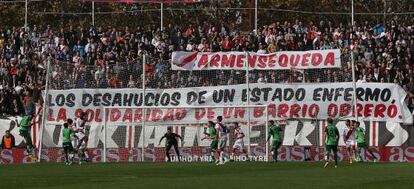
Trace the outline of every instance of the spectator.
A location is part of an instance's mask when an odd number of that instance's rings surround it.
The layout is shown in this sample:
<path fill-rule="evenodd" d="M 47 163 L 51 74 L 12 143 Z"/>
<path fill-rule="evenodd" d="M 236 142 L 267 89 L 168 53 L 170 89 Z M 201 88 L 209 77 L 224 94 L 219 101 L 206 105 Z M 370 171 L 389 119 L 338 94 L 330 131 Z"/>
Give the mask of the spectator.
<path fill-rule="evenodd" d="M 15 139 L 13 135 L 11 134 L 9 130 L 6 130 L 5 134 L 2 138 L 1 142 L 0 147 L 4 149 L 11 149 L 15 147 Z"/>
<path fill-rule="evenodd" d="M 414 53 L 414 31 L 412 26 L 402 20 L 393 20 L 387 23 L 369 24 L 365 23 L 352 27 L 348 23 L 328 22 L 304 22 L 300 20 L 270 23 L 258 27 L 257 34 L 241 32 L 236 28 L 225 23 L 214 24 L 207 21 L 194 23 L 190 17 L 186 23 L 170 25 L 162 32 L 155 26 L 119 29 L 111 26 L 88 29 L 72 25 L 56 29 L 51 25 L 41 29 L 37 27 L 27 33 L 20 29 L 15 28 L 0 35 L 0 114 L 22 114 L 26 111 L 34 112 L 35 106 L 42 104 L 41 90 L 44 89 L 46 74 L 45 69 L 50 62 L 51 81 L 49 85 L 51 89 L 92 88 L 124 88 L 141 88 L 143 55 L 147 55 L 146 76 L 148 86 L 160 88 L 197 87 L 216 85 L 241 84 L 245 82 L 245 72 L 228 70 L 222 71 L 195 71 L 190 73 L 171 70 L 170 58 L 173 51 L 197 51 L 201 52 L 234 51 L 246 51 L 264 54 L 283 50 L 298 51 L 341 48 L 343 68 L 320 70 L 307 70 L 298 74 L 295 70 L 250 72 L 250 82 L 348 82 L 352 80 L 350 60 L 350 52 L 355 53 L 356 77 L 358 81 L 371 82 L 391 82 L 401 85 L 411 95 L 414 91 L 413 71 Z M 353 40 L 349 38 L 353 33 Z"/>

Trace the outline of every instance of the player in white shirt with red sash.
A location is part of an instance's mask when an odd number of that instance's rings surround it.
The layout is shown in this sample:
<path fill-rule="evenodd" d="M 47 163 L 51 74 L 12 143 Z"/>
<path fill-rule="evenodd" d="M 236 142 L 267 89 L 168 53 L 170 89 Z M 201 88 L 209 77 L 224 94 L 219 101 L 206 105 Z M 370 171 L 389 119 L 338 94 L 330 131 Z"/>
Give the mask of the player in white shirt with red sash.
<path fill-rule="evenodd" d="M 248 160 L 249 160 L 247 152 L 244 145 L 244 139 L 245 135 L 239 125 L 238 122 L 234 122 L 234 133 L 235 139 L 234 137 L 235 142 L 233 146 L 232 154 L 231 159 L 234 160 L 234 154 L 235 154 L 238 149 L 240 153 L 242 153 L 246 154 L 247 161 Z"/>
<path fill-rule="evenodd" d="M 223 123 L 222 122 L 223 119 L 222 116 L 217 116 L 217 122 L 215 126 L 215 128 L 218 132 L 219 138 L 218 150 L 217 150 L 220 157 L 219 158 L 219 163 L 218 161 L 217 165 L 222 165 L 229 161 L 227 155 L 226 151 L 226 147 L 227 143 L 229 130 L 227 126 Z"/>
<path fill-rule="evenodd" d="M 342 135 L 343 135 L 344 142 L 345 142 L 349 157 L 349 160 L 352 165 L 352 161 L 356 159 L 355 153 L 356 147 L 355 149 L 356 141 L 356 132 L 353 123 L 352 125 L 350 120 L 346 120 L 346 126 L 344 127 Z"/>

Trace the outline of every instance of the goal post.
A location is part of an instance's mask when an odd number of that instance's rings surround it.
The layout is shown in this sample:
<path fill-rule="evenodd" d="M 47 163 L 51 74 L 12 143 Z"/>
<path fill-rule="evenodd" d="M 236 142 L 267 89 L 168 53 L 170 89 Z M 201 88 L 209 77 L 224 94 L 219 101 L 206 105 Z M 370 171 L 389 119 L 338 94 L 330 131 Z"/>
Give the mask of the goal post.
<path fill-rule="evenodd" d="M 231 131 L 228 135 L 228 141 L 226 145 L 226 149 L 230 156 L 232 152 L 232 147 L 234 143 L 234 128 L 233 123 L 237 122 L 245 135 L 244 139 L 245 151 L 249 147 L 253 150 L 249 153 L 245 154 L 239 148 L 235 153 L 237 161 L 246 161 L 246 155 L 253 161 L 267 161 L 269 156 L 269 145 L 267 141 L 269 126 L 268 106 L 264 105 L 239 105 L 237 106 L 228 105 L 224 106 L 191 106 L 169 107 L 130 107 L 122 106 L 104 107 L 105 117 L 103 121 L 103 157 L 102 162 L 133 161 L 152 161 L 156 162 L 165 161 L 165 146 L 158 144 L 160 139 L 165 133 L 168 127 L 172 127 L 174 132 L 182 136 L 184 141 L 183 145 L 179 144 L 180 153 L 183 161 L 209 161 L 209 140 L 203 140 L 208 121 L 216 121 L 216 116 L 223 116 L 223 123 L 229 127 Z M 123 119 L 115 121 L 114 116 L 116 117 L 118 113 L 124 115 Z M 171 152 L 174 161 L 178 160 L 173 149 Z M 127 158 L 123 156 L 132 156 L 139 158 Z M 128 151 L 133 151 L 133 153 L 123 154 Z M 246 134 L 252 132 L 251 138 Z M 247 122 L 250 118 L 251 122 Z"/>

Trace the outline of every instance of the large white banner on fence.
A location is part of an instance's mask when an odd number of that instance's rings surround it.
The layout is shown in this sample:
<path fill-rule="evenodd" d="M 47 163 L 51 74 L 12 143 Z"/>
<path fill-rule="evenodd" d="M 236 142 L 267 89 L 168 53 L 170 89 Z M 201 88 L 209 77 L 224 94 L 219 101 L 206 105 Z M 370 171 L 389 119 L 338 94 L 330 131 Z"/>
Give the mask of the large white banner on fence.
<path fill-rule="evenodd" d="M 339 49 L 331 49 L 327 50 L 297 51 L 282 51 L 268 54 L 248 53 L 247 62 L 249 66 L 249 69 L 268 70 L 302 69 L 336 68 L 341 67 L 341 63 L 340 56 L 341 54 Z M 177 51 L 172 53 L 172 69 L 175 70 L 240 70 L 246 70 L 245 62 L 247 53 L 243 52 L 221 52 L 207 53 L 191 52 Z"/>
<path fill-rule="evenodd" d="M 282 84 L 258 83 L 250 84 L 250 103 L 268 105 L 268 111 L 269 119 L 277 119 L 300 118 L 311 119 L 342 118 L 353 117 L 353 92 L 352 83 L 346 83 L 292 84 Z M 145 107 L 155 107 L 148 109 L 145 116 L 148 124 L 152 122 L 175 123 L 204 123 L 208 120 L 214 120 L 217 115 L 224 115 L 228 121 L 247 121 L 248 110 L 244 108 L 185 108 L 189 106 L 215 106 L 246 105 L 248 95 L 246 85 L 227 85 L 229 86 L 184 88 L 157 90 L 147 90 L 145 97 Z M 73 118 L 79 115 L 81 111 L 87 111 L 89 115 L 89 121 L 92 125 L 101 122 L 104 117 L 103 107 L 130 106 L 135 108 L 121 108 L 106 109 L 105 113 L 108 122 L 142 122 L 142 111 L 138 107 L 143 105 L 143 99 L 142 89 L 85 89 L 63 90 L 51 90 L 48 95 L 48 113 L 47 122 L 62 122 L 69 118 Z M 404 102 L 406 92 L 398 85 L 390 83 L 358 83 L 356 91 L 357 99 L 357 111 L 361 121 L 389 121 L 401 123 L 412 123 L 412 115 Z M 250 117 L 252 121 L 263 121 L 265 119 L 264 107 L 250 108 Z M 162 108 L 168 106 L 177 108 Z"/>

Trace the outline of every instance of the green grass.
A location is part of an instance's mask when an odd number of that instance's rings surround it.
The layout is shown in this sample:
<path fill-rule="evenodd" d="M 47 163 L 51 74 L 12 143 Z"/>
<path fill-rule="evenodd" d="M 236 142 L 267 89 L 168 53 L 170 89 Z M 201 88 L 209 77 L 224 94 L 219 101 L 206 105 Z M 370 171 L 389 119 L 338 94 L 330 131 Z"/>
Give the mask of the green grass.
<path fill-rule="evenodd" d="M 290 188 L 316 188 L 320 189 L 327 188 L 331 189 L 348 188 L 399 188 L 412 188 L 414 184 L 414 164 L 408 163 L 356 163 L 349 165 L 343 161 L 337 169 L 330 167 L 323 169 L 323 163 L 295 162 L 283 163 L 231 163 L 221 166 L 205 163 L 128 163 L 106 164 L 91 164 L 67 166 L 60 164 L 47 163 L 19 165 L 0 165 L 0 188 L 68 188 L 72 189 L 109 188 L 121 189 L 126 188 L 141 188 L 145 189 L 156 188 L 174 189 L 201 188 L 218 189 L 222 188 L 233 189 L 240 189 L 249 188 L 258 189 L 263 188 L 268 189 L 279 188 L 283 189 Z"/>

